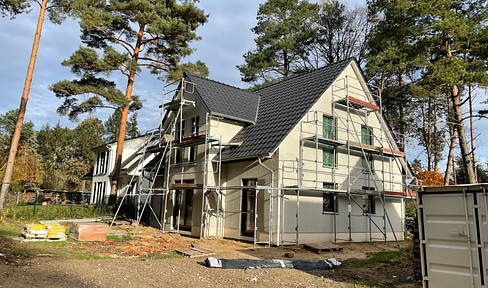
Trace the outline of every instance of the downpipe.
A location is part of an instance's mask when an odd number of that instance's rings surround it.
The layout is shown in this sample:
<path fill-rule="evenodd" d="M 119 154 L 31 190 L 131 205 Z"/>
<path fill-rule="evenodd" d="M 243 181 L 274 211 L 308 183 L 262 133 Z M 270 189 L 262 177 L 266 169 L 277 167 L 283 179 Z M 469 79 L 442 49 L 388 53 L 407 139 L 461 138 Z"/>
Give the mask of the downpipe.
<path fill-rule="evenodd" d="M 270 228 L 269 226 L 270 234 L 269 244 L 270 246 L 272 245 L 273 235 L 273 210 L 274 204 L 273 206 L 274 196 L 274 171 L 263 163 L 260 157 L 258 157 L 258 163 L 265 169 L 271 173 L 271 186 L 270 199 L 271 203 L 270 208 Z M 279 243 L 279 232 L 277 235 L 277 243 Z M 258 207 L 254 208 L 257 209 L 257 208 Z"/>

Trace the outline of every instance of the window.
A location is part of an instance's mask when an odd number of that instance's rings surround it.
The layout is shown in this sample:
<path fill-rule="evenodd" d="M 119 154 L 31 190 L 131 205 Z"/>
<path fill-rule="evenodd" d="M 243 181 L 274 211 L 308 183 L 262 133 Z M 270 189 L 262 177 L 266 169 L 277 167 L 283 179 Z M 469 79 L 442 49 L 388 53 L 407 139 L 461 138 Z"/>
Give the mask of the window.
<path fill-rule="evenodd" d="M 362 165 L 363 171 L 363 173 L 370 173 L 370 170 L 372 174 L 373 172 L 373 157 L 371 153 L 365 153 L 365 154 L 361 156 Z"/>
<path fill-rule="evenodd" d="M 363 144 L 372 145 L 372 136 L 373 136 L 371 127 L 369 127 L 362 125 L 361 128 L 361 143 Z"/>
<path fill-rule="evenodd" d="M 175 164 L 181 164 L 183 161 L 184 148 L 176 148 L 175 151 Z"/>
<path fill-rule="evenodd" d="M 198 135 L 199 133 L 199 116 L 197 116 L 192 118 L 192 135 Z"/>
<path fill-rule="evenodd" d="M 335 139 L 335 131 L 334 118 L 332 117 L 327 116 L 323 116 L 323 137 L 327 139 Z"/>
<path fill-rule="evenodd" d="M 241 235 L 250 237 L 254 236 L 255 216 L 255 204 L 256 192 L 255 187 L 257 184 L 257 179 L 243 179 L 243 186 L 250 186 L 242 190 L 241 216 Z"/>
<path fill-rule="evenodd" d="M 323 144 L 322 148 L 323 152 L 323 166 L 326 167 L 334 167 L 335 161 L 335 147 L 332 145 Z M 323 116 L 323 137 L 327 139 L 335 139 L 335 131 L 334 118 L 327 116 Z"/>
<path fill-rule="evenodd" d="M 331 213 L 338 212 L 337 198 L 336 197 L 334 192 L 324 192 L 323 195 L 323 213 Z M 335 189 L 335 187 L 334 183 L 330 183 L 324 182 L 323 184 L 323 188 L 328 189 Z"/>
<path fill-rule="evenodd" d="M 104 182 L 96 182 L 93 187 L 94 187 L 93 200 L 92 204 L 103 204 L 104 200 L 106 187 L 106 183 Z"/>
<path fill-rule="evenodd" d="M 324 144 L 322 148 L 323 152 L 323 167 L 326 167 L 333 168 L 335 163 L 335 150 L 334 146 L 330 145 Z"/>
<path fill-rule="evenodd" d="M 366 153 L 363 155 L 361 155 L 361 159 L 363 171 L 363 173 L 369 173 L 370 171 L 373 172 L 373 158 L 371 153 Z M 372 145 L 372 139 L 373 135 L 372 133 L 372 129 L 373 128 L 362 125 L 361 128 L 361 143 L 364 144 L 368 145 Z"/>
<path fill-rule="evenodd" d="M 375 207 L 375 196 L 373 195 L 364 195 L 362 196 L 363 204 L 362 206 L 363 210 L 363 214 L 376 214 Z M 376 189 L 373 187 L 364 186 L 363 185 L 362 190 L 374 191 Z"/>
<path fill-rule="evenodd" d="M 364 195 L 363 198 L 363 213 L 366 214 L 376 214 L 375 207 L 375 196 L 373 195 Z"/>
<path fill-rule="evenodd" d="M 177 120 L 175 127 L 175 139 L 179 139 L 183 138 L 185 131 L 185 120 L 182 120 L 181 122 Z M 181 129 L 181 138 L 180 135 L 180 127 Z M 181 128 L 180 126 L 181 123 Z"/>
<path fill-rule="evenodd" d="M 199 146 L 195 145 L 193 146 L 191 146 L 190 149 L 189 161 L 192 162 L 196 162 L 197 160 L 197 152 L 198 154 L 197 149 L 198 151 L 197 147 Z"/>
<path fill-rule="evenodd" d="M 98 152 L 97 157 L 96 166 L 95 175 L 105 174 L 107 172 L 108 160 L 108 151 L 104 151 L 99 153 Z"/>

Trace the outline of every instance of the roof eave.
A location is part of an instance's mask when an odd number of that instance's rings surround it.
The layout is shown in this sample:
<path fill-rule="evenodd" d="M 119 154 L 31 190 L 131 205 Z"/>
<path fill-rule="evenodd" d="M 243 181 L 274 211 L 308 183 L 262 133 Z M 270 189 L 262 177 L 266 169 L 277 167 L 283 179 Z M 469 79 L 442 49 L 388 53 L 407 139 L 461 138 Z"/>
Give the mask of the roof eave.
<path fill-rule="evenodd" d="M 210 115 L 220 117 L 222 117 L 226 119 L 233 120 L 241 122 L 244 122 L 250 124 L 256 124 L 256 121 L 252 121 L 252 120 L 245 119 L 238 117 L 227 115 L 222 113 L 214 112 L 210 112 Z"/>

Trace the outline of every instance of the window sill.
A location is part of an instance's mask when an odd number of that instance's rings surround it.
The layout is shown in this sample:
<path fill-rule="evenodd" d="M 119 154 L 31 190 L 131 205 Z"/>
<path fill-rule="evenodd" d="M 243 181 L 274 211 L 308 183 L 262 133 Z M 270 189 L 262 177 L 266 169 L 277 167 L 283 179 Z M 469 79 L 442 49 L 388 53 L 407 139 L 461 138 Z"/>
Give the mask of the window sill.
<path fill-rule="evenodd" d="M 339 212 L 329 212 L 323 211 L 322 214 L 325 215 L 339 215 Z"/>
<path fill-rule="evenodd" d="M 190 162 L 176 163 L 171 166 L 175 167 L 190 166 L 196 166 L 197 164 L 196 160 L 195 162 Z"/>
<path fill-rule="evenodd" d="M 323 165 L 322 164 L 322 168 L 326 168 L 335 169 L 333 168 L 337 169 L 338 167 L 337 166 Z"/>

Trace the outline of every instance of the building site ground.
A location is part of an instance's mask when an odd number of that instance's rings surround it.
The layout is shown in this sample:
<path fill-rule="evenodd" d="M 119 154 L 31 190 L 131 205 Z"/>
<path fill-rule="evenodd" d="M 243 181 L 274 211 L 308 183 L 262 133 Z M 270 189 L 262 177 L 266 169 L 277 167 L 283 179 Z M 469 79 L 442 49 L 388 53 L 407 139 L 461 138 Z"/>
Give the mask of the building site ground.
<path fill-rule="evenodd" d="M 150 227 L 139 226 L 134 236 L 134 225 L 118 225 L 111 230 L 111 235 L 105 242 L 77 242 L 73 240 L 58 242 L 20 242 L 17 237 L 22 229 L 23 223 L 9 221 L 0 225 L 0 253 L 5 256 L 0 256 L 0 287 L 247 287 L 420 287 L 413 277 L 414 269 L 412 262 L 412 246 L 411 241 L 400 242 L 400 251 L 393 242 L 351 243 L 341 243 L 342 251 L 315 253 L 300 246 L 268 247 L 256 246 L 244 242 L 225 239 L 197 239 L 174 234 L 165 233 Z M 217 269 L 204 266 L 205 257 L 195 258 L 186 258 L 176 253 L 175 249 L 193 247 L 191 246 L 207 248 L 215 251 L 214 257 L 229 259 L 285 259 L 285 253 L 294 251 L 294 259 L 317 259 L 335 258 L 342 262 L 342 266 L 332 270 L 322 270 L 302 271 L 290 269 Z"/>

